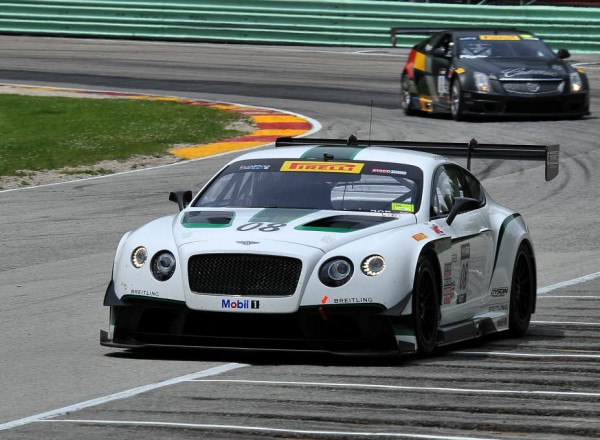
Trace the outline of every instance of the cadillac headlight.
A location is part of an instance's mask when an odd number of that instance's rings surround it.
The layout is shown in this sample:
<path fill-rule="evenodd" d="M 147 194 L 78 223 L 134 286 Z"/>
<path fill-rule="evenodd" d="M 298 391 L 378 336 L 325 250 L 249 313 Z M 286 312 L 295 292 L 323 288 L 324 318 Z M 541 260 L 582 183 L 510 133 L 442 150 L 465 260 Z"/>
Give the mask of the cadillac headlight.
<path fill-rule="evenodd" d="M 479 72 L 474 72 L 474 78 L 475 86 L 476 90 L 483 93 L 487 93 L 490 92 L 491 88 L 490 80 L 487 74 L 486 74 Z"/>
<path fill-rule="evenodd" d="M 353 274 L 353 266 L 351 261 L 345 258 L 337 257 L 326 261 L 321 267 L 319 271 L 319 278 L 322 283 L 330 287 L 338 287 L 343 285 L 349 281 Z"/>
<path fill-rule="evenodd" d="M 583 83 L 580 74 L 577 72 L 571 72 L 569 76 L 570 82 L 570 86 L 571 92 L 576 93 L 581 92 L 583 88 Z"/>
<path fill-rule="evenodd" d="M 161 251 L 154 256 L 151 263 L 151 271 L 153 276 L 159 281 L 165 281 L 169 279 L 173 274 L 175 270 L 176 266 L 176 261 L 174 256 L 171 252 L 167 251 Z"/>

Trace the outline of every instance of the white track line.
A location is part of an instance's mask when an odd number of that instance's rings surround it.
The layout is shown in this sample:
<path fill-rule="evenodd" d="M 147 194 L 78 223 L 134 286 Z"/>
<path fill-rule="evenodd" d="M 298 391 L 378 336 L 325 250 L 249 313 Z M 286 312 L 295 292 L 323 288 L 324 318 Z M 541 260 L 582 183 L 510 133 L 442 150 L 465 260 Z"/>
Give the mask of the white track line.
<path fill-rule="evenodd" d="M 221 374 L 232 370 L 248 366 L 247 364 L 229 363 L 220 366 L 211 368 L 194 373 L 139 387 L 113 394 L 75 404 L 24 418 L 1 424 L 0 425 L 0 431 L 24 425 L 52 417 L 63 415 L 78 410 L 103 404 L 112 401 L 122 399 L 167 386 L 189 381 L 195 379 Z"/>
<path fill-rule="evenodd" d="M 381 432 L 357 432 L 335 431 L 311 430 L 303 430 L 250 426 L 225 425 L 182 423 L 136 421 L 106 420 L 80 420 L 74 419 L 66 420 L 46 420 L 40 422 L 65 423 L 72 423 L 106 425 L 150 426 L 163 427 L 175 427 L 188 429 L 193 428 L 198 429 L 247 431 L 311 435 L 318 435 L 366 437 L 368 438 L 379 437 L 414 438 L 420 439 L 443 440 L 495 440 L 489 436 L 484 438 L 478 437 L 453 436 L 445 435 L 434 435 L 407 433 Z"/>
<path fill-rule="evenodd" d="M 573 322 L 553 321 L 529 321 L 533 324 L 550 325 L 574 325 L 589 326 L 593 327 L 600 326 L 600 323 L 596 322 Z"/>
<path fill-rule="evenodd" d="M 591 274 L 590 274 L 569 280 L 538 289 L 536 294 L 544 294 L 559 289 L 572 286 L 594 280 L 600 278 L 600 272 L 596 272 Z"/>
<path fill-rule="evenodd" d="M 508 357 L 531 358 L 573 358 L 585 360 L 586 359 L 596 359 L 600 360 L 600 354 L 547 354 L 525 353 L 499 352 L 488 352 L 466 351 L 457 351 L 450 353 L 453 354 L 465 355 L 474 356 L 493 356 Z"/>
<path fill-rule="evenodd" d="M 552 391 L 534 390 L 530 391 L 524 390 L 473 389 L 465 388 L 430 387 L 371 384 L 333 383 L 309 382 L 279 381 L 274 381 L 211 379 L 195 379 L 190 382 L 234 383 L 235 384 L 295 386 L 304 387 L 310 386 L 319 387 L 358 389 L 402 390 L 420 392 L 437 392 L 448 393 L 504 395 L 508 394 L 517 395 L 532 395 L 563 396 L 600 397 L 600 393 Z"/>
<path fill-rule="evenodd" d="M 584 299 L 600 299 L 600 295 L 592 296 L 594 295 L 540 295 L 537 296 L 538 299 L 543 298 L 543 299 L 554 298 L 559 298 Z"/>

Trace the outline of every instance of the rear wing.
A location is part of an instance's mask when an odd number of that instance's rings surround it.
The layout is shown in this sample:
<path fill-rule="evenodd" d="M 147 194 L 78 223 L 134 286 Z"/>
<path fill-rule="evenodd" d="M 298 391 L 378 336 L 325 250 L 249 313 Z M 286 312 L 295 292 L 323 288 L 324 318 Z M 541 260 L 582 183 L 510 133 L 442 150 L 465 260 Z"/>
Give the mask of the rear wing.
<path fill-rule="evenodd" d="M 436 154 L 444 156 L 467 158 L 467 169 L 471 170 L 471 158 L 537 161 L 545 161 L 545 180 L 549 181 L 555 178 L 559 171 L 559 145 L 497 144 L 480 144 L 474 139 L 466 143 L 430 142 L 363 140 L 359 140 L 353 135 L 347 140 L 335 139 L 301 138 L 283 137 L 276 140 L 276 147 L 280 147 L 304 145 L 324 145 L 334 147 L 346 147 L 351 146 L 360 148 L 373 147 L 383 147 L 418 151 Z"/>
<path fill-rule="evenodd" d="M 428 36 L 436 33 L 445 32 L 458 32 L 462 31 L 473 32 L 483 32 L 490 33 L 508 31 L 524 34 L 532 34 L 531 32 L 527 32 L 519 29 L 507 27 L 506 28 L 498 27 L 488 28 L 466 27 L 423 28 L 401 27 L 392 27 L 390 30 L 390 40 L 393 47 L 396 47 L 396 35 L 419 35 Z"/>

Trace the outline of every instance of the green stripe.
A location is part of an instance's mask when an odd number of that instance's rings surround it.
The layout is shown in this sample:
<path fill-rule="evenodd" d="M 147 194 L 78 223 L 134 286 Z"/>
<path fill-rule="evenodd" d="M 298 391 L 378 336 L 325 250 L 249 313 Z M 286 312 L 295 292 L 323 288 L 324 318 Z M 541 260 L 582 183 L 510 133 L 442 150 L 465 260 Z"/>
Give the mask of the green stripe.
<path fill-rule="evenodd" d="M 334 146 L 336 147 L 321 145 L 310 149 L 301 156 L 302 159 L 324 160 L 325 156 L 324 157 L 325 153 L 331 154 L 334 156 L 333 160 L 353 160 L 354 158 L 364 147 L 344 147 Z"/>

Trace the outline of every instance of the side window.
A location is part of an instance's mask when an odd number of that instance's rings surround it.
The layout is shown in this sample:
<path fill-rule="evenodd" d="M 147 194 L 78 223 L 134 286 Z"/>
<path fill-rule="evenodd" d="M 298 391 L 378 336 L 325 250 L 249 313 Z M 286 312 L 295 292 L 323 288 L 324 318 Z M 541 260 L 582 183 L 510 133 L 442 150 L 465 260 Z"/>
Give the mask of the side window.
<path fill-rule="evenodd" d="M 448 215 L 454 203 L 455 197 L 467 197 L 479 200 L 481 207 L 485 202 L 484 194 L 478 181 L 471 175 L 458 166 L 449 164 L 439 167 L 435 174 L 433 190 L 432 194 L 430 214 L 432 218 L 441 217 Z"/>

